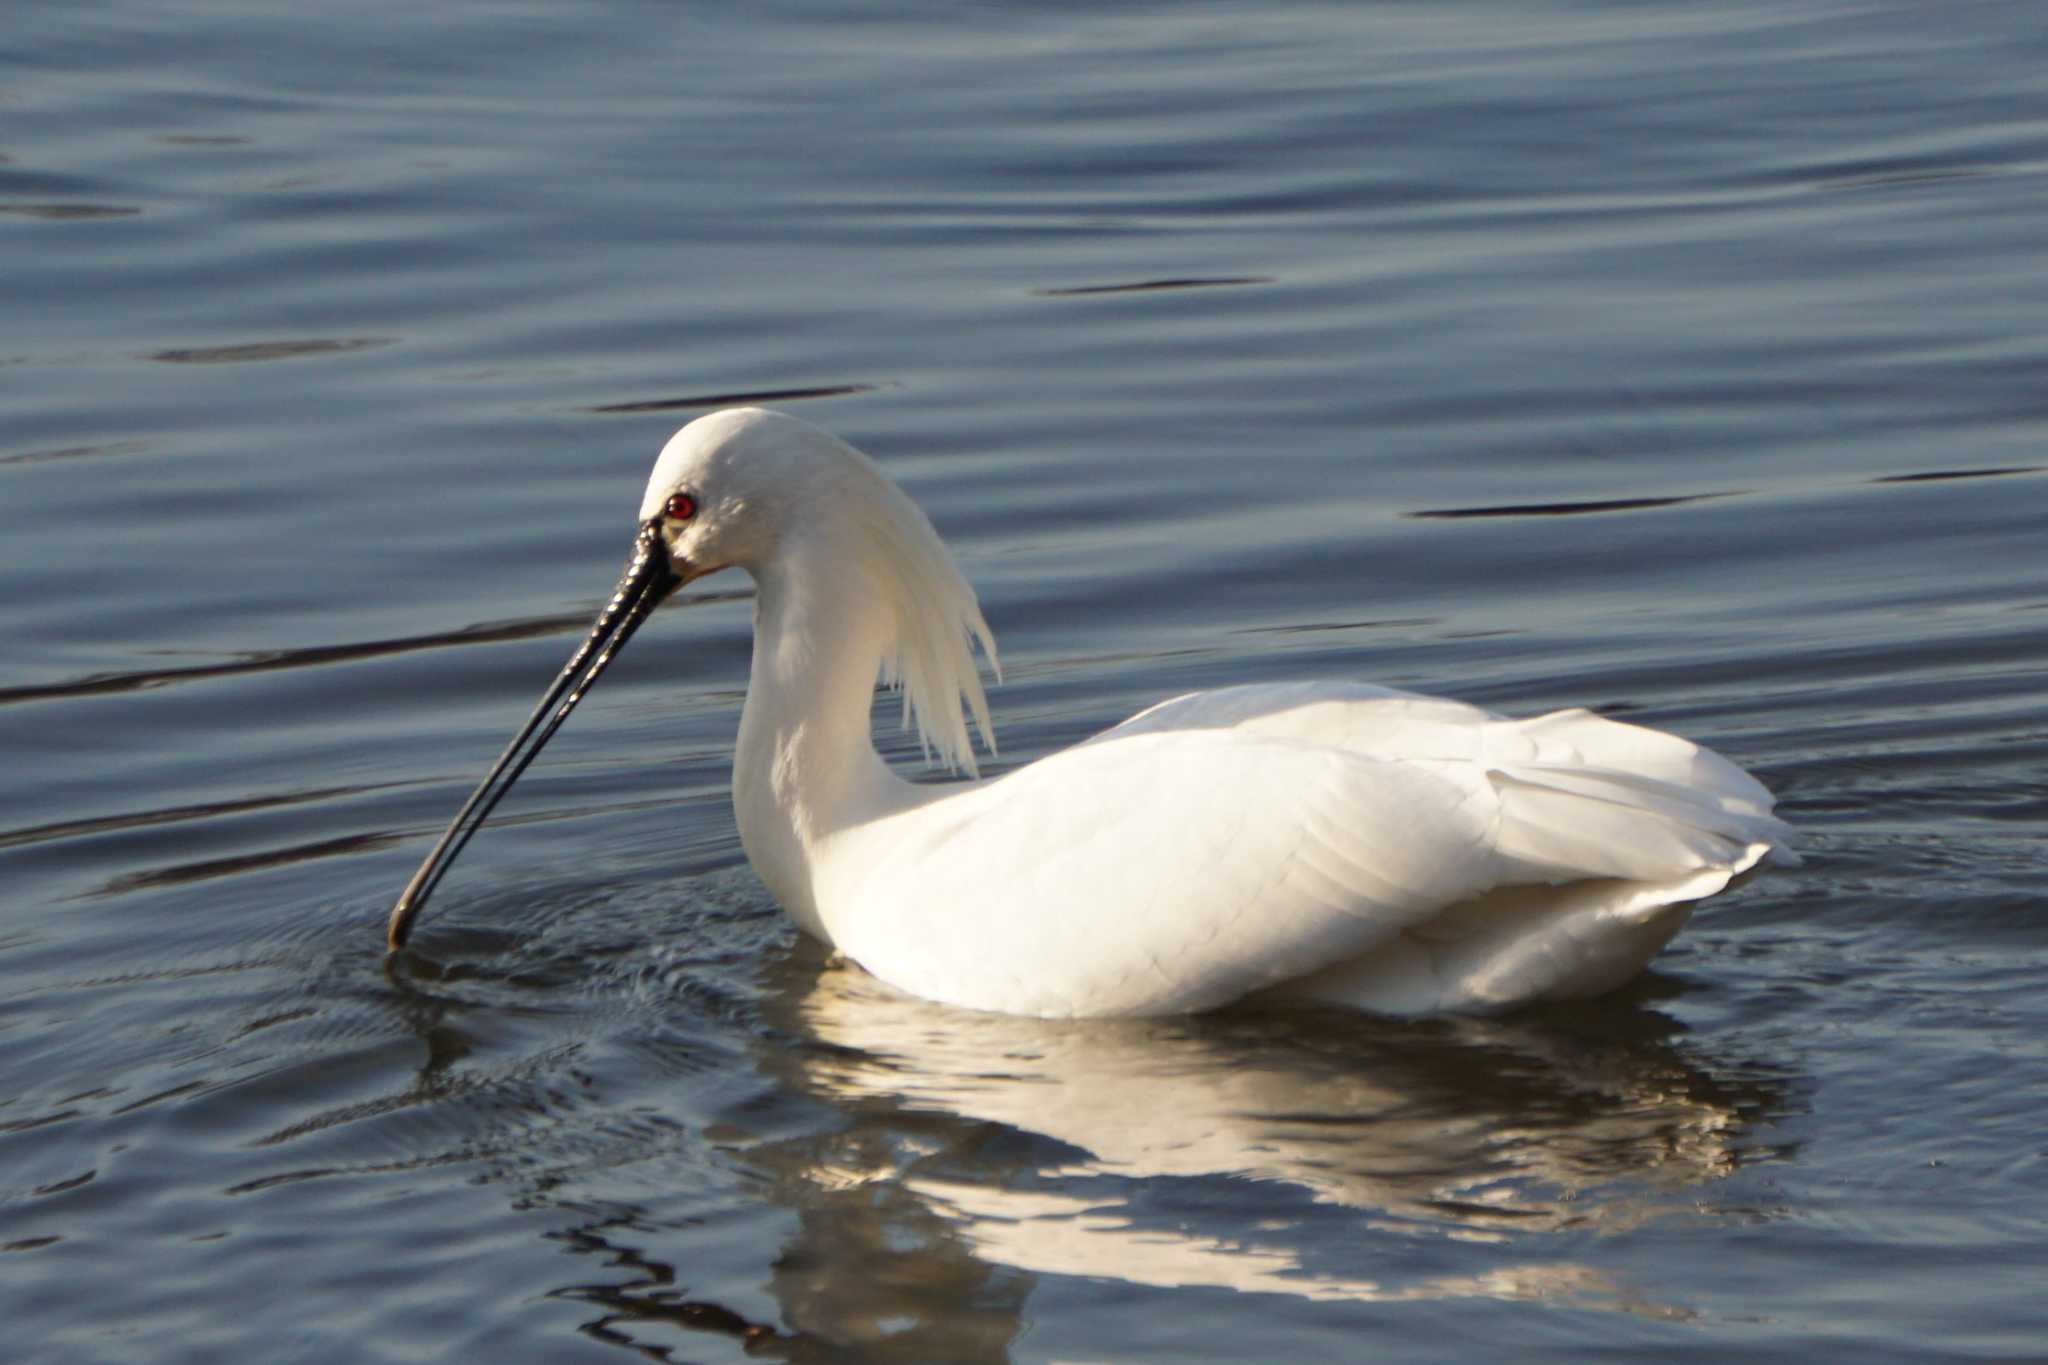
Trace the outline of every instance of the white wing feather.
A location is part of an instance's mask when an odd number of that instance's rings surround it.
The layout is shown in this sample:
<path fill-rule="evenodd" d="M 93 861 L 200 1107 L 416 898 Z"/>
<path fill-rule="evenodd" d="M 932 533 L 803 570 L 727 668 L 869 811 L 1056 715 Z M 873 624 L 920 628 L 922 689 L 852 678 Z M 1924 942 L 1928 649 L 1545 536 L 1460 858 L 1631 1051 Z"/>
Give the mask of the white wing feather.
<path fill-rule="evenodd" d="M 826 927 L 837 947 L 876 975 L 914 994 L 978 1008 L 1044 1015 L 1169 1013 L 1207 1008 L 1361 953 L 1488 884 L 1475 876 L 1493 839 L 1485 803 L 1437 773 L 1344 752 L 1227 731 L 1133 736 L 1063 751 L 946 802 L 943 822 L 927 808 L 893 840 L 889 820 L 868 827 L 855 858 L 866 875 L 850 895 L 820 894 L 821 904 L 846 906 Z"/>
<path fill-rule="evenodd" d="M 1393 1011 L 1494 1008 L 1604 987 L 1636 970 L 1684 920 L 1666 909 L 1711 894 L 1771 850 L 1783 827 L 1769 815 L 1769 793 L 1725 760 L 1681 739 L 1573 711 L 1513 722 L 1468 705 L 1376 688 L 1302 684 L 1228 689 L 1169 700 L 1086 742 L 1003 777 L 852 831 L 819 865 L 828 931 L 839 950 L 904 991 L 968 1007 L 1053 1016 L 1159 1014 L 1207 1009 L 1254 993 L 1275 991 Z"/>

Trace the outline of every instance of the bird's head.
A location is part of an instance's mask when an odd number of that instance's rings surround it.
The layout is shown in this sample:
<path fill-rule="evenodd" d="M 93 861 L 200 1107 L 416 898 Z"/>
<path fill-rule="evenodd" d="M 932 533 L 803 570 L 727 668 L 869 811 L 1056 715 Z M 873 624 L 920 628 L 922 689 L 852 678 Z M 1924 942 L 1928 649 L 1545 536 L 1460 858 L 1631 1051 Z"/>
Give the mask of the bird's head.
<path fill-rule="evenodd" d="M 843 601 L 875 617 L 882 676 L 901 685 L 926 747 L 953 767 L 975 768 L 962 703 L 987 737 L 991 732 L 971 646 L 976 640 L 993 661 L 993 645 L 973 594 L 923 513 L 866 456 L 832 435 L 792 416 L 764 409 L 728 409 L 702 416 L 677 432 L 659 455 L 640 504 L 632 551 L 621 579 L 586 638 L 404 889 L 390 916 L 387 939 L 393 950 L 404 946 L 421 907 L 456 855 L 653 609 L 685 582 L 734 566 L 785 592 L 817 591 L 823 575 Z M 811 576 L 803 587 L 785 581 L 799 573 Z"/>

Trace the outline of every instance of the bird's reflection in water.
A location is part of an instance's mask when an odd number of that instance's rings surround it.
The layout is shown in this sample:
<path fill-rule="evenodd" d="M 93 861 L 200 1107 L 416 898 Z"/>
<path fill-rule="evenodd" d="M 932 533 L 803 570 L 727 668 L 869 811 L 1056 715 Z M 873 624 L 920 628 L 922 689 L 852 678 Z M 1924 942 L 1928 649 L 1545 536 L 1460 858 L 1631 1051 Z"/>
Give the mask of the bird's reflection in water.
<path fill-rule="evenodd" d="M 582 1329 L 594 1339 L 663 1358 L 675 1333 L 735 1338 L 751 1356 L 796 1360 L 1002 1360 L 1046 1302 L 1046 1278 L 1064 1277 L 1060 1302 L 1223 1289 L 1322 1303 L 1521 1298 L 1669 1316 L 1686 1310 L 1638 1292 L 1588 1243 L 1661 1217 L 1755 1217 L 1707 1189 L 1748 1161 L 1785 1153 L 1774 1121 L 1800 1106 L 1806 1085 L 1781 1068 L 1705 1051 L 1649 1003 L 1672 985 L 1652 975 L 1622 997 L 1501 1020 L 1392 1021 L 1345 1014 L 1218 1015 L 1131 1021 L 1043 1021 L 960 1011 L 905 997 L 808 946 L 771 953 L 749 940 L 734 961 L 768 962 L 710 1034 L 684 1003 L 720 966 L 631 999 L 683 1040 L 696 1076 L 706 1035 L 745 1049 L 726 1056 L 739 1098 L 705 1132 L 741 1177 L 739 1203 L 701 1211 L 730 1225 L 678 1240 L 672 1212 L 598 1195 L 586 1151 L 575 1149 L 578 1178 L 544 1196 L 578 1217 L 551 1236 L 606 1267 L 556 1291 L 599 1311 Z M 472 1059 L 439 986 L 401 981 L 408 1022 L 430 1045 L 413 1093 L 435 1095 Z M 779 1243 L 766 1285 L 776 1309 L 721 1299 L 719 1287 L 765 1243 Z M 597 1165 L 649 1156 L 630 1136 Z M 692 1084 L 630 1070 L 635 1085 Z"/>
<path fill-rule="evenodd" d="M 1226 1015 L 1142 1021 L 1042 1021 L 957 1011 L 902 996 L 853 968 L 830 966 L 770 993 L 770 1019 L 790 1036 L 765 1042 L 761 1065 L 846 1114 L 844 1128 L 743 1145 L 743 1160 L 770 1174 L 802 1223 L 778 1270 L 776 1292 L 792 1324 L 839 1339 L 877 1341 L 988 1309 L 992 1336 L 1014 1327 L 1024 1291 L 1041 1275 L 1079 1276 L 1160 1288 L 1215 1287 L 1328 1301 L 1479 1297 L 1559 1300 L 1661 1314 L 1684 1310 L 1647 1302 L 1609 1275 L 1545 1246 L 1544 1233 L 1604 1234 L 1663 1216 L 1748 1216 L 1702 1211 L 1699 1189 L 1773 1149 L 1768 1128 L 1801 1087 L 1773 1068 L 1731 1063 L 1709 1070 L 1671 1039 L 1680 1026 L 1633 998 L 1515 1019 L 1397 1022 L 1346 1015 Z"/>

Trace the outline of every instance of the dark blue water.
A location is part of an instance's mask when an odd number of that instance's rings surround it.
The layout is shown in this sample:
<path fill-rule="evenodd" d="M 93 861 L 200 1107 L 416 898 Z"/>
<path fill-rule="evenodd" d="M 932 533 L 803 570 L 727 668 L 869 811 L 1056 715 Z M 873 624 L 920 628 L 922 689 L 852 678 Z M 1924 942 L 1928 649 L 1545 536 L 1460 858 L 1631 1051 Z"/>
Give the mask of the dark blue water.
<path fill-rule="evenodd" d="M 2048 473 L 2048 29 L 2030 4 L 1697 3 L 850 8 L 846 6 L 30 4 L 0 34 L 0 1273 L 11 1350 L 39 1360 L 1247 1360 L 2037 1358 L 2048 1350 L 2048 900 Z M 393 895 L 611 586 L 651 455 L 693 413 L 761 393 L 869 449 L 925 505 L 980 589 L 1007 666 L 993 697 L 1005 763 L 1025 761 L 1185 688 L 1283 676 L 1373 679 L 1522 711 L 1587 703 L 1712 742 L 1779 789 L 1809 861 L 1714 904 L 1640 982 L 1607 1001 L 1488 1022 L 1229 1018 L 1074 1026 L 974 1016 L 898 999 L 797 941 L 743 862 L 724 792 L 749 643 L 744 581 L 708 580 L 658 616 L 456 869 L 412 961 L 387 973 L 379 935 Z M 888 751 L 916 762 L 883 701 Z"/>

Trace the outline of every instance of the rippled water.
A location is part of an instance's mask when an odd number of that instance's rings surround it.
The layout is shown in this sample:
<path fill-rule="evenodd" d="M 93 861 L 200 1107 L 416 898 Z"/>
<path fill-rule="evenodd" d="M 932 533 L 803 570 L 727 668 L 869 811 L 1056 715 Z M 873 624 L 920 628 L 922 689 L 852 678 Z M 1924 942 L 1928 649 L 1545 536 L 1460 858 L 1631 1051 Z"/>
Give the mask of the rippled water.
<path fill-rule="evenodd" d="M 2041 895 L 2048 796 L 2048 246 L 2048 34 L 2029 5 L 1627 3 L 908 8 L 483 3 L 304 10 L 225 0 L 202 6 L 16 4 L 0 49 L 0 1152 L 0 1314 L 37 1359 L 892 1360 L 2037 1357 L 2048 1350 L 2047 905 Z M 744 581 L 712 580 L 660 615 L 457 867 L 411 961 L 387 970 L 379 935 L 392 896 L 610 587 L 652 452 L 693 411 L 764 394 L 870 449 L 928 508 L 980 589 L 1007 665 L 993 698 L 1007 764 L 1071 741 L 1177 689 L 1277 676 L 1373 679 L 1521 711 L 1587 703 L 1711 741 L 1777 787 L 1809 857 L 1705 911 L 1648 975 L 1614 999 L 1490 1022 L 1246 1017 L 1062 1025 L 968 1015 L 897 998 L 796 940 L 743 863 L 724 792 L 748 649 Z M 916 761 L 883 702 L 888 750 Z"/>

